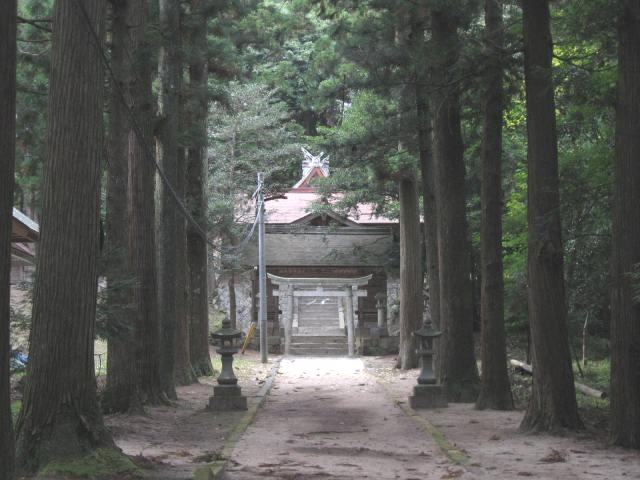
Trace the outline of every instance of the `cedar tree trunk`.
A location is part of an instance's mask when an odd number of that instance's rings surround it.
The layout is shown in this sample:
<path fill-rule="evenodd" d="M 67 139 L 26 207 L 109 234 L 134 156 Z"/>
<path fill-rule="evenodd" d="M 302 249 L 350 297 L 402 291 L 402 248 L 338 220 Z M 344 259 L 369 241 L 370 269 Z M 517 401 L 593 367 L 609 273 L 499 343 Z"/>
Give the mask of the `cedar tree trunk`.
<path fill-rule="evenodd" d="M 439 375 L 442 382 L 446 385 L 450 401 L 473 402 L 477 398 L 479 378 L 474 355 L 472 287 L 470 276 L 470 244 L 467 234 L 465 195 L 465 171 L 459 109 L 459 97 L 454 65 L 459 53 L 459 42 L 455 20 L 447 12 L 432 11 L 431 19 L 433 48 L 438 54 L 433 71 L 434 83 L 440 87 L 435 90 L 432 101 L 434 142 L 435 176 L 437 213 L 438 257 L 440 288 L 440 327 L 443 332 L 440 342 L 441 362 Z"/>
<path fill-rule="evenodd" d="M 613 218 L 613 227 L 611 327 L 611 438 L 613 444 L 640 449 L 640 304 L 638 300 L 640 277 L 640 191 L 640 0 L 622 0 L 619 27 L 618 99 L 616 117 L 615 186 L 615 200 Z"/>
<path fill-rule="evenodd" d="M 552 43 L 548 0 L 528 0 L 523 2 L 523 18 L 528 148 L 528 289 L 529 319 L 532 345 L 533 386 L 531 399 L 520 428 L 527 430 L 577 429 L 582 425 L 577 412 L 574 382 L 569 349 L 565 292 L 563 273 L 563 250 L 561 236 L 557 145 L 554 98 L 551 63 Z"/>
<path fill-rule="evenodd" d="M 59 0 L 54 4 L 47 138 L 47 151 L 43 180 L 43 202 L 36 278 L 34 288 L 30 355 L 22 409 L 17 426 L 17 458 L 21 468 L 32 471 L 57 458 L 83 456 L 97 447 L 113 446 L 110 435 L 104 426 L 97 397 L 94 364 L 94 335 L 97 289 L 97 263 L 99 251 L 99 206 L 102 150 L 103 144 L 103 67 L 90 28 L 102 39 L 105 5 L 104 0 L 81 1 L 88 18 L 86 22 L 77 2 Z"/>
<path fill-rule="evenodd" d="M 107 356 L 107 383 L 102 403 L 103 410 L 109 412 L 125 412 L 139 408 L 140 404 L 136 397 L 137 373 L 135 367 L 135 332 L 133 322 L 133 315 L 128 308 L 119 308 L 131 304 L 131 290 L 125 286 L 132 276 L 129 264 L 128 243 L 128 162 L 130 125 L 126 110 L 121 98 L 121 92 L 127 93 L 132 74 L 132 66 L 128 52 L 131 48 L 130 35 L 136 35 L 135 29 L 130 33 L 128 14 L 133 1 L 113 2 L 112 15 L 111 67 L 117 82 L 111 89 L 109 112 L 109 159 L 107 171 L 107 206 L 106 229 L 107 248 L 106 259 L 106 276 L 109 287 L 107 300 L 110 308 L 110 321 L 123 328 L 111 328 L 109 332 Z"/>
<path fill-rule="evenodd" d="M 176 399 L 174 372 L 176 349 L 176 335 L 181 309 L 183 285 L 177 284 L 180 257 L 181 243 L 178 237 L 181 231 L 179 223 L 184 221 L 166 184 L 158 180 L 157 201 L 158 208 L 156 217 L 158 237 L 157 261 L 158 269 L 158 298 L 161 333 L 161 366 L 160 371 L 162 388 L 169 398 Z M 181 62 L 179 49 L 180 37 L 180 5 L 178 0 L 159 0 L 159 17 L 161 36 L 161 44 L 159 56 L 159 127 L 157 135 L 157 149 L 158 161 L 166 176 L 168 181 L 178 194 L 181 183 L 180 174 L 183 170 L 179 164 L 178 146 L 179 98 L 181 87 Z"/>
<path fill-rule="evenodd" d="M 206 153 L 207 141 L 207 118 L 208 112 L 207 77 L 207 18 L 203 11 L 203 0 L 191 0 L 191 12 L 200 12 L 192 21 L 190 32 L 192 49 L 197 53 L 190 58 L 188 68 L 191 96 L 191 134 L 193 141 L 187 152 L 186 198 L 193 218 L 204 228 L 207 224 L 207 157 Z M 207 241 L 196 231 L 188 225 L 187 234 L 188 292 L 189 303 L 188 308 L 190 324 L 190 353 L 192 369 L 196 376 L 214 375 L 209 353 L 208 276 L 208 262 Z"/>
<path fill-rule="evenodd" d="M 131 0 L 130 29 L 131 50 L 137 71 L 131 82 L 132 103 L 137 127 L 129 132 L 129 244 L 130 264 L 136 280 L 133 295 L 133 300 L 135 311 L 135 341 L 137 346 L 136 365 L 139 378 L 137 386 L 139 390 L 141 400 L 146 403 L 157 404 L 165 401 L 160 380 L 160 354 L 161 350 L 156 260 L 155 209 L 154 197 L 155 189 L 151 125 L 154 113 L 152 90 L 152 64 L 150 60 L 150 47 L 146 39 L 148 8 L 146 0 Z"/>
<path fill-rule="evenodd" d="M 180 216 L 178 220 L 178 227 L 176 256 L 178 260 L 176 274 L 177 300 L 176 304 L 177 318 L 176 341 L 176 350 L 174 370 L 175 385 L 190 385 L 197 380 L 192 370 L 190 360 L 190 325 L 188 308 L 189 304 L 188 295 L 187 249 L 186 221 Z M 179 191 L 181 198 L 185 198 L 186 178 L 186 150 L 180 147 L 178 152 L 179 162 Z"/>
<path fill-rule="evenodd" d="M 502 0 L 485 0 L 485 36 L 487 59 L 486 91 L 484 97 L 484 126 L 482 150 L 481 185 L 481 350 L 482 370 L 480 392 L 476 405 L 478 409 L 508 410 L 514 408 L 507 369 L 506 346 L 504 319 L 504 291 L 502 251 L 502 176 L 501 172 L 503 95 L 502 78 L 503 23 L 502 14 Z"/>
<path fill-rule="evenodd" d="M 0 130 L 0 478 L 11 480 L 14 476 L 14 437 L 11 411 L 9 362 L 10 352 L 9 324 L 10 320 L 10 288 L 12 215 L 15 161 L 15 141 L 16 81 L 16 0 L 10 0 L 5 3 L 4 12 L 0 17 L 0 80 L 0 125 L 4 126 Z"/>
<path fill-rule="evenodd" d="M 415 338 L 412 333 L 420 328 L 422 321 L 422 264 L 420 234 L 421 236 L 417 187 L 415 179 L 405 177 L 399 181 L 400 225 L 400 313 L 399 318 L 400 332 L 399 365 L 400 369 L 409 369 L 417 367 L 418 363 Z"/>

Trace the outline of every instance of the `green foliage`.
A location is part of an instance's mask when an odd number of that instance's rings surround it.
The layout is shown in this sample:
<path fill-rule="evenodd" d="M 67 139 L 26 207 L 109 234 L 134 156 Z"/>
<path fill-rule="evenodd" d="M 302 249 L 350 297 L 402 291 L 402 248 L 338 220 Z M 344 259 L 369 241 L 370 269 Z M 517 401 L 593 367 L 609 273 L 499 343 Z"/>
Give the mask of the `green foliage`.
<path fill-rule="evenodd" d="M 209 218 L 214 234 L 222 239 L 227 245 L 236 243 L 243 231 L 237 224 L 252 223 L 255 213 L 248 204 L 239 207 L 238 199 L 249 198 L 256 187 L 257 173 L 263 172 L 270 194 L 276 194 L 291 185 L 299 167 L 301 129 L 292 121 L 287 105 L 276 97 L 275 92 L 263 84 L 231 82 L 226 89 L 224 100 L 213 104 L 211 109 L 209 137 Z"/>
<path fill-rule="evenodd" d="M 22 407 L 22 401 L 18 400 L 19 401 L 12 402 L 11 405 L 11 410 L 12 418 L 14 423 L 14 425 L 17 420 L 19 414 Z"/>
<path fill-rule="evenodd" d="M 50 17 L 53 0 L 23 0 L 18 4 L 18 16 L 27 19 L 43 20 L 34 24 L 18 23 L 18 41 L 16 135 L 16 186 L 15 195 L 16 205 L 22 210 L 28 207 L 32 209 L 40 209 L 40 180 L 42 172 L 42 164 L 45 154 L 46 120 L 50 61 L 51 24 L 45 20 Z"/>

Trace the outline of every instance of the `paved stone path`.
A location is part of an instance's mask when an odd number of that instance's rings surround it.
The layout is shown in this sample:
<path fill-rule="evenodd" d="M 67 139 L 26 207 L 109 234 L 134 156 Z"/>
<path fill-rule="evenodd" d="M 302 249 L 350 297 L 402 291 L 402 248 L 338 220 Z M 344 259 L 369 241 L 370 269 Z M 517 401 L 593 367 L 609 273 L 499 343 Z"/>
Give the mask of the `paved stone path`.
<path fill-rule="evenodd" d="M 366 478 L 379 480 L 394 479 L 413 480 L 459 478 L 472 478 L 460 468 L 451 464 L 431 438 L 393 403 L 371 375 L 367 373 L 360 359 L 295 357 L 283 359 L 273 388 L 256 419 L 238 442 L 222 479 L 231 480 L 276 479 L 298 480 L 311 479 L 355 479 Z"/>

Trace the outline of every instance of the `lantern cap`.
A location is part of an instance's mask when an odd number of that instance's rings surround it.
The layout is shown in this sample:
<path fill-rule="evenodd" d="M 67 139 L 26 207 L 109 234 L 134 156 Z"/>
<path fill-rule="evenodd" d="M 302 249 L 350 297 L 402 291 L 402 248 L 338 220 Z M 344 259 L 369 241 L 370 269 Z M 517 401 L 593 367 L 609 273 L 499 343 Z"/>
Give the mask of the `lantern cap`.
<path fill-rule="evenodd" d="M 232 328 L 229 320 L 223 320 L 221 328 L 211 333 L 210 336 L 215 339 L 228 340 L 241 337 L 244 333 L 242 331 Z"/>
<path fill-rule="evenodd" d="M 443 333 L 434 327 L 431 321 L 426 321 L 421 328 L 413 333 L 414 336 L 425 338 L 435 338 L 441 336 Z"/>

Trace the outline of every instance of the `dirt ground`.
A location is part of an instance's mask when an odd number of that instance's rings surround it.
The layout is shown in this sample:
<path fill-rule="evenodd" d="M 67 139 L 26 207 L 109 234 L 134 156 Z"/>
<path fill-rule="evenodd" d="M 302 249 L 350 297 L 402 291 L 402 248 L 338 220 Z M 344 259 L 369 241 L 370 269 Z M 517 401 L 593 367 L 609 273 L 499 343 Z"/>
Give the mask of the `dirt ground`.
<path fill-rule="evenodd" d="M 499 412 L 475 410 L 472 404 L 451 404 L 445 409 L 418 411 L 419 415 L 439 429 L 453 446 L 469 457 L 465 466 L 452 462 L 422 426 L 398 406 L 405 406 L 419 372 L 394 370 L 395 357 L 389 356 L 350 359 L 290 357 L 282 360 L 270 393 L 254 421 L 236 444 L 222 478 L 229 480 L 280 479 L 293 480 L 323 479 L 340 480 L 367 478 L 385 480 L 450 479 L 454 478 L 510 480 L 523 477 L 553 480 L 640 479 L 640 452 L 611 447 L 606 444 L 606 435 L 591 426 L 579 434 L 562 437 L 543 435 L 525 435 L 517 430 L 524 411 Z M 195 469 L 217 460 L 230 433 L 245 413 L 214 413 L 205 410 L 215 379 L 202 377 L 199 384 L 178 388 L 179 399 L 174 406 L 148 407 L 146 415 L 110 415 L 105 418 L 118 446 L 147 470 L 146 478 L 152 480 L 181 480 L 193 478 Z M 262 365 L 257 352 L 248 352 L 236 361 L 236 372 L 249 403 L 255 405 L 259 400 L 258 393 L 266 381 L 278 357 L 271 356 L 269 365 Z"/>
<path fill-rule="evenodd" d="M 146 415 L 110 415 L 105 417 L 105 421 L 112 432 L 117 445 L 127 454 L 136 457 L 136 462 L 149 470 L 146 478 L 154 480 L 164 480 L 191 479 L 195 470 L 199 467 L 216 460 L 226 437 L 245 412 L 212 412 L 204 410 L 213 391 L 214 378 L 205 377 L 200 379 L 200 383 L 184 387 L 177 387 L 178 399 L 175 406 L 148 407 Z M 248 397 L 249 403 L 258 401 L 256 395 L 270 372 L 277 357 L 271 357 L 269 364 L 261 365 L 259 355 L 253 351 L 237 356 L 236 371 L 244 395 Z M 214 365 L 219 372 L 220 366 L 213 350 Z"/>
<path fill-rule="evenodd" d="M 467 469 L 472 478 L 511 479 L 526 477 L 555 480 L 622 479 L 640 479 L 640 452 L 608 446 L 602 433 L 588 429 L 580 434 L 562 437 L 543 435 L 525 435 L 517 430 L 524 413 L 520 411 L 503 412 L 475 410 L 473 404 L 451 404 L 445 409 L 421 411 L 420 415 L 427 419 L 445 435 L 448 440 L 470 457 L 470 463 Z M 366 358 L 367 369 L 386 385 L 397 402 L 406 402 L 418 374 L 417 370 L 404 372 L 393 369 L 393 357 Z"/>
<path fill-rule="evenodd" d="M 419 480 L 424 479 L 463 478 L 466 474 L 449 461 L 432 439 L 395 405 L 375 379 L 367 373 L 361 358 L 290 357 L 282 360 L 276 381 L 266 402 L 251 425 L 236 446 L 229 465 L 221 478 L 228 480 L 279 479 L 298 480 L 321 479 L 341 480 L 367 478 L 380 480 L 393 479 Z"/>

